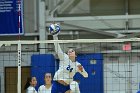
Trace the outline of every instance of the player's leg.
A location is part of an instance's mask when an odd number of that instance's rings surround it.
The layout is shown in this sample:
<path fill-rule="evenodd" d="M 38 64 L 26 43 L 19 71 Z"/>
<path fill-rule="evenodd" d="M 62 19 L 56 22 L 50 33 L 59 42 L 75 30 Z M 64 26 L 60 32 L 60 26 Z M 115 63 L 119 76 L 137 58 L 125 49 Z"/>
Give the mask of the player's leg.
<path fill-rule="evenodd" d="M 71 92 L 69 93 L 80 93 L 79 85 L 76 81 L 72 81 L 70 84 L 70 85 Z"/>

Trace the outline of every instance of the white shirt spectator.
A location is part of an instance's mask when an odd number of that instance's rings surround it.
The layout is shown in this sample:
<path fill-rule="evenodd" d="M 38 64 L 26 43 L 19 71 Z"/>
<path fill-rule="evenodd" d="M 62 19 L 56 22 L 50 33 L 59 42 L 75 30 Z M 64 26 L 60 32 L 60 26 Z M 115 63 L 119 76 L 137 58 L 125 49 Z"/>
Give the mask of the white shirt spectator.
<path fill-rule="evenodd" d="M 41 85 L 38 90 L 38 93 L 51 93 L 52 85 L 50 88 L 46 88 L 45 85 Z"/>
<path fill-rule="evenodd" d="M 26 93 L 37 93 L 36 89 L 34 87 L 30 86 L 29 86 L 26 91 Z"/>

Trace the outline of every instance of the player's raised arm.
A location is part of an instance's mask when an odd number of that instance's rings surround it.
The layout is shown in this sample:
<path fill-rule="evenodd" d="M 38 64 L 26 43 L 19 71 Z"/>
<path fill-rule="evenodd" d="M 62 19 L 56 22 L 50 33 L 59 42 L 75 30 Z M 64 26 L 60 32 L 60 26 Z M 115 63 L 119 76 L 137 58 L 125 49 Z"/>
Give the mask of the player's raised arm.
<path fill-rule="evenodd" d="M 59 44 L 60 43 L 54 43 L 55 49 L 55 51 L 60 59 L 63 59 L 64 57 L 64 53 L 61 48 Z M 58 40 L 58 36 L 57 35 L 53 35 L 53 39 L 56 40 Z"/>
<path fill-rule="evenodd" d="M 58 34 L 60 31 L 60 26 L 57 24 L 51 24 L 49 28 L 50 34 L 54 35 L 53 36 L 53 39 L 56 40 L 58 40 Z M 60 60 L 63 60 L 64 58 L 64 53 L 61 48 L 59 44 L 60 43 L 54 43 L 55 48 L 55 52 L 56 52 Z"/>

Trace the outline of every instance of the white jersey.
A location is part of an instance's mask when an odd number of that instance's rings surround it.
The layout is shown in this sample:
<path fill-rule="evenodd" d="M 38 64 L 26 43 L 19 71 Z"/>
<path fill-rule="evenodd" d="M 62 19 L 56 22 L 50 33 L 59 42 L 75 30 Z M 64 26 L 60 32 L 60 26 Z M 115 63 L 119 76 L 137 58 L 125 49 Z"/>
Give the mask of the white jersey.
<path fill-rule="evenodd" d="M 80 63 L 76 61 L 77 62 L 72 62 L 69 58 L 69 57 L 66 53 L 62 53 L 64 52 L 62 51 L 59 44 L 58 43 L 54 43 L 55 47 L 55 50 L 60 60 L 59 67 L 58 71 L 55 73 L 53 81 L 54 80 L 63 80 L 65 83 L 70 84 L 73 80 L 73 76 L 78 72 L 84 76 L 84 77 L 88 77 L 88 76 L 87 72 L 83 69 L 83 72 L 80 71 L 77 66 L 82 64 L 80 64 Z M 58 36 L 53 36 L 56 41 L 57 37 Z"/>
<path fill-rule="evenodd" d="M 29 86 L 26 91 L 26 93 L 37 93 L 36 89 L 34 87 L 30 86 Z"/>
<path fill-rule="evenodd" d="M 46 88 L 45 85 L 41 85 L 38 90 L 38 93 L 51 93 L 52 85 L 50 88 Z"/>

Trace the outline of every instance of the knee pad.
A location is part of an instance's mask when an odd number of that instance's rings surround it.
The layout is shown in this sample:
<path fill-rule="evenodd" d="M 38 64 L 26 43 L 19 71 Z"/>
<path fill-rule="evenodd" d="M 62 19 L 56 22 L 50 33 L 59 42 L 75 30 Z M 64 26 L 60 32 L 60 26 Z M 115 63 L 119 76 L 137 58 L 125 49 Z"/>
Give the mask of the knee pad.
<path fill-rule="evenodd" d="M 70 84 L 70 88 L 72 92 L 73 93 L 80 93 L 79 85 L 76 81 L 72 81 Z"/>

